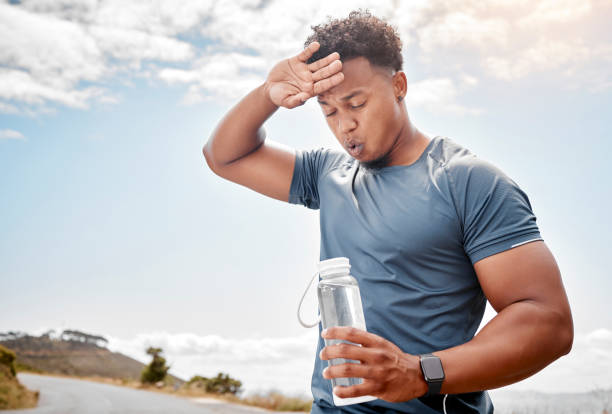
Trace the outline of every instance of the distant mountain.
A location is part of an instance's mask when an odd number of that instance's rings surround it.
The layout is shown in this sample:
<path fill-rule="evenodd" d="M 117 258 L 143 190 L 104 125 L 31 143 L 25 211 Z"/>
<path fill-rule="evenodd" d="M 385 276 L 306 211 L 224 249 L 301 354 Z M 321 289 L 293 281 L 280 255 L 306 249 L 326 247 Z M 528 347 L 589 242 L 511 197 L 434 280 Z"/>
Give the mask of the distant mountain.
<path fill-rule="evenodd" d="M 41 371 L 45 373 L 60 374 L 75 376 L 95 376 L 120 379 L 138 380 L 145 365 L 140 362 L 120 353 L 109 351 L 106 347 L 107 341 L 104 337 L 73 330 L 66 330 L 57 336 L 54 331 L 50 331 L 40 336 L 32 336 L 22 332 L 14 332 L 0 333 L 0 344 L 14 351 L 17 356 L 16 363 L 18 367 L 25 366 L 37 371 Z M 179 385 L 185 382 L 181 379 L 173 376 L 169 376 Z"/>

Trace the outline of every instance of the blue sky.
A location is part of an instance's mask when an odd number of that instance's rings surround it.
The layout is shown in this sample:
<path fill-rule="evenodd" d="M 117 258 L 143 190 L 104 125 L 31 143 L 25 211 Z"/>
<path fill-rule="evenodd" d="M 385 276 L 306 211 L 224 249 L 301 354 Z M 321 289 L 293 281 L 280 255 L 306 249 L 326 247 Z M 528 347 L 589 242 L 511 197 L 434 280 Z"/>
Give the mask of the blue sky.
<path fill-rule="evenodd" d="M 577 338 L 573 353 L 518 387 L 552 391 L 558 374 L 572 375 L 567 388 L 612 387 L 612 312 L 608 297 L 612 287 L 607 264 L 612 240 L 609 213 L 612 202 L 609 162 L 611 158 L 612 39 L 604 24 L 612 16 L 610 1 L 523 2 L 489 1 L 485 12 L 478 2 L 439 2 L 322 4 L 315 2 L 290 7 L 281 2 L 184 2 L 181 8 L 165 2 L 96 2 L 67 0 L 60 2 L 0 2 L 0 277 L 4 288 L 0 316 L 0 331 L 74 328 L 108 336 L 114 348 L 143 359 L 146 343 L 162 344 L 179 375 L 214 375 L 219 368 L 245 380 L 247 388 L 276 387 L 298 392 L 307 390 L 317 332 L 301 329 L 295 317 L 296 305 L 318 259 L 318 213 L 270 199 L 214 176 L 206 166 L 200 150 L 221 117 L 234 102 L 259 83 L 277 60 L 299 52 L 312 24 L 322 22 L 327 14 L 344 17 L 351 8 L 366 7 L 395 23 L 404 42 L 404 64 L 409 83 L 407 103 L 411 119 L 425 134 L 448 136 L 501 168 L 528 193 L 543 236 L 559 263 L 573 311 Z M 337 146 L 314 101 L 292 111 L 280 109 L 266 125 L 270 139 L 298 148 Z M 580 367 L 593 363 L 603 369 L 594 373 Z M 317 312 L 312 297 L 304 311 Z"/>

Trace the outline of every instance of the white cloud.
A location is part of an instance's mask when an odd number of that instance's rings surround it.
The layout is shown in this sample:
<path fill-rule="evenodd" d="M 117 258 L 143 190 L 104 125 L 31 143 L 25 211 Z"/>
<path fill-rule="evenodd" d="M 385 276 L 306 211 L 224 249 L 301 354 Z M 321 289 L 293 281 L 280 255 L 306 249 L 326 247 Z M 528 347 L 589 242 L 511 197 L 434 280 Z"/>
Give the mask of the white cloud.
<path fill-rule="evenodd" d="M 213 335 L 202 336 L 189 333 L 171 334 L 164 332 L 141 334 L 131 339 L 109 338 L 109 349 L 123 353 L 146 363 L 149 358 L 144 351 L 149 346 L 161 347 L 167 360 L 172 366 L 171 372 L 188 380 L 193 375 L 213 376 L 220 372 L 227 373 L 243 382 L 243 388 L 247 393 L 275 389 L 291 394 L 308 395 L 315 354 L 318 331 L 312 329 L 300 337 L 231 339 Z"/>
<path fill-rule="evenodd" d="M 82 27 L 72 22 L 62 20 L 47 16 L 41 16 L 30 13 L 18 7 L 0 4 L 0 62 L 16 69 L 27 71 L 35 78 L 51 86 L 62 87 L 68 87 L 81 80 L 93 80 L 99 78 L 105 71 L 101 53 L 97 46 Z"/>
<path fill-rule="evenodd" d="M 94 87 L 80 88 L 76 85 L 81 81 L 92 81 L 101 77 L 106 71 L 100 50 L 84 29 L 77 24 L 52 17 L 35 15 L 17 7 L 0 4 L 0 62 L 10 68 L 0 70 L 0 98 L 30 104 L 42 105 L 50 101 L 73 107 L 86 108 L 88 100 L 101 94 L 102 89 Z"/>
<path fill-rule="evenodd" d="M 9 129 L 4 129 L 0 130 L 0 139 L 14 139 L 21 140 L 25 139 L 24 135 L 18 131 L 13 130 Z"/>
<path fill-rule="evenodd" d="M 203 56 L 195 62 L 191 70 L 173 69 L 163 69 L 158 72 L 158 77 L 169 83 L 187 83 L 191 85 L 184 103 L 195 103 L 205 99 L 206 95 L 217 98 L 228 98 L 234 100 L 244 95 L 258 84 L 263 82 L 265 78 L 265 70 L 268 66 L 268 62 L 263 57 L 234 53 L 216 53 Z"/>
<path fill-rule="evenodd" d="M 187 60 L 193 57 L 193 49 L 190 44 L 169 37 L 146 33 L 135 29 L 98 26 L 90 26 L 89 32 L 103 52 L 117 59 L 139 61 L 145 59 L 152 59 L 170 62 L 183 61 Z"/>
<path fill-rule="evenodd" d="M 476 108 L 469 108 L 455 103 L 459 90 L 455 85 L 454 81 L 448 78 L 436 78 L 432 79 L 427 79 L 417 82 L 409 84 L 406 99 L 408 108 L 426 107 L 430 112 L 445 112 L 460 115 L 469 114 L 474 115 L 478 115 L 482 113 L 482 109 Z M 469 87 L 477 83 L 477 79 L 467 75 L 461 76 L 465 86 Z"/>
<path fill-rule="evenodd" d="M 0 113 L 12 114 L 16 114 L 20 112 L 19 111 L 17 107 L 13 105 L 3 102 L 0 101 Z"/>
<path fill-rule="evenodd" d="M 60 19 L 72 21 L 88 21 L 93 18 L 97 4 L 97 0 L 21 0 L 19 3 L 22 8 L 35 13 L 50 14 Z"/>
<path fill-rule="evenodd" d="M 531 73 L 544 71 L 551 72 L 557 70 L 565 77 L 581 76 L 580 67 L 585 62 L 595 60 L 612 62 L 612 47 L 603 45 L 594 47 L 585 44 L 579 40 L 561 42 L 544 39 L 540 39 L 536 44 L 511 56 L 493 56 L 486 59 L 484 65 L 487 71 L 496 77 L 505 80 L 512 80 L 524 77 Z"/>
<path fill-rule="evenodd" d="M 184 84 L 187 92 L 182 102 L 188 104 L 218 97 L 236 99 L 265 78 L 266 72 L 279 59 L 298 53 L 310 31 L 310 25 L 325 22 L 327 16 L 342 17 L 357 8 L 368 8 L 397 26 L 405 45 L 405 56 L 433 75 L 415 86 L 422 89 L 435 88 L 442 93 L 433 107 L 457 113 L 475 113 L 456 103 L 468 86 L 479 87 L 486 77 L 515 81 L 536 74 L 546 73 L 566 88 L 586 87 L 589 91 L 608 90 L 611 83 L 612 61 L 605 15 L 612 18 L 612 2 L 605 0 L 518 1 L 502 0 L 449 2 L 445 0 L 398 2 L 387 0 L 373 7 L 366 0 L 333 2 L 322 0 L 299 2 L 244 0 L 229 2 L 209 0 L 187 0 L 177 3 L 164 0 L 107 1 L 81 0 L 24 0 L 17 5 L 0 4 L 0 97 L 5 100 L 0 110 L 6 113 L 25 112 L 25 107 L 38 107 L 42 112 L 50 102 L 85 109 L 95 100 L 103 102 L 116 101 L 101 84 L 118 76 L 151 76 L 168 83 Z M 421 90 L 419 99 L 435 100 L 428 91 Z M 470 83 L 460 74 L 468 72 L 474 81 Z M 442 88 L 439 79 L 447 79 L 449 89 Z M 17 76 L 18 86 L 9 85 Z"/>
<path fill-rule="evenodd" d="M 417 33 L 420 40 L 420 46 L 423 52 L 427 54 L 432 53 L 441 47 L 459 47 L 462 49 L 473 47 L 484 50 L 489 50 L 494 47 L 504 47 L 508 44 L 509 30 L 509 26 L 508 22 L 501 18 L 497 18 L 481 19 L 476 16 L 461 12 L 452 12 L 439 18 L 435 24 L 429 24 L 425 26 Z"/>
<path fill-rule="evenodd" d="M 201 30 L 202 34 L 208 38 L 220 40 L 225 47 L 251 49 L 266 57 L 273 57 L 280 58 L 295 53 L 301 47 L 309 32 L 309 25 L 325 17 L 323 12 L 334 15 L 348 7 L 342 2 L 330 2 L 326 3 L 322 0 L 316 0 L 309 2 L 292 2 L 289 7 L 286 2 L 277 0 L 270 2 L 263 7 L 257 7 L 261 2 L 257 0 L 242 0 L 229 2 L 217 2 L 211 14 L 211 18 L 208 24 L 204 25 Z"/>
<path fill-rule="evenodd" d="M 420 62 L 426 66 L 446 65 L 449 69 L 448 74 L 455 70 L 467 70 L 479 77 L 483 75 L 508 81 L 515 81 L 536 74 L 546 73 L 564 88 L 573 88 L 587 85 L 590 90 L 605 90 L 610 82 L 609 74 L 612 70 L 607 23 L 612 17 L 612 4 L 609 0 L 599 1 L 565 0 L 561 1 L 543 0 L 532 2 L 523 1 L 493 0 L 486 1 L 466 0 L 459 4 L 440 0 L 434 0 L 414 12 L 409 31 L 416 44 L 415 52 Z M 584 71 L 591 73 L 590 78 L 583 75 Z"/>
<path fill-rule="evenodd" d="M 19 6 L 0 3 L 0 64 L 5 67 L 0 73 L 0 97 L 8 100 L 37 106 L 40 112 L 47 111 L 45 105 L 53 103 L 80 108 L 87 108 L 92 100 L 107 103 L 117 102 L 117 98 L 109 94 L 106 88 L 98 86 L 83 87 L 84 82 L 102 82 L 119 71 L 139 71 L 141 60 L 155 60 L 165 62 L 182 62 L 193 57 L 193 45 L 174 37 L 180 28 L 187 29 L 191 24 L 184 13 L 173 14 L 168 3 L 134 2 L 129 3 L 113 1 L 100 4 L 90 1 L 64 1 L 25 1 Z M 188 8 L 180 8 L 185 12 L 193 12 L 197 16 L 204 3 L 193 1 Z M 14 112 L 17 106 L 11 105 L 0 110 Z"/>
<path fill-rule="evenodd" d="M 67 106 L 79 108 L 87 108 L 89 99 L 99 98 L 104 101 L 108 101 L 104 89 L 97 87 L 90 87 L 82 89 L 63 88 L 59 85 L 49 84 L 27 72 L 19 70 L 4 69 L 0 69 L 0 77 L 3 81 L 0 91 L 0 98 L 19 101 L 31 104 L 43 104 L 48 101 L 60 103 Z"/>
<path fill-rule="evenodd" d="M 60 19 L 72 21 L 87 25 L 97 25 L 101 26 L 136 30 L 159 35 L 174 35 L 193 28 L 210 13 L 214 0 L 182 0 L 178 6 L 175 1 L 153 0 L 133 0 L 129 2 L 118 0 L 109 0 L 102 2 L 94 0 L 21 0 L 22 7 L 34 13 L 51 15 Z"/>
<path fill-rule="evenodd" d="M 535 8 L 532 13 L 519 20 L 519 25 L 524 27 L 535 26 L 548 22 L 561 23 L 565 23 L 573 20 L 577 20 L 589 14 L 592 10 L 592 3 L 588 0 L 542 0 Z"/>

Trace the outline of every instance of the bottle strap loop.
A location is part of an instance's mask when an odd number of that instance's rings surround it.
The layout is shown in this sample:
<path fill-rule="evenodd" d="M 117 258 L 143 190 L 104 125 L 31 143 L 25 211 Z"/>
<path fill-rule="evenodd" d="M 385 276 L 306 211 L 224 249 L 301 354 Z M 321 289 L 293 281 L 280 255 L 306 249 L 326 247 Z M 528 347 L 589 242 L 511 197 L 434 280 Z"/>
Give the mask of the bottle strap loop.
<path fill-rule="evenodd" d="M 306 328 L 310 328 L 314 327 L 318 325 L 320 321 L 320 317 L 319 315 L 315 323 L 309 324 L 303 321 L 300 314 L 302 304 L 305 297 L 313 281 L 319 274 L 319 272 L 315 272 L 308 284 L 299 302 L 297 313 L 298 320 L 301 325 Z"/>

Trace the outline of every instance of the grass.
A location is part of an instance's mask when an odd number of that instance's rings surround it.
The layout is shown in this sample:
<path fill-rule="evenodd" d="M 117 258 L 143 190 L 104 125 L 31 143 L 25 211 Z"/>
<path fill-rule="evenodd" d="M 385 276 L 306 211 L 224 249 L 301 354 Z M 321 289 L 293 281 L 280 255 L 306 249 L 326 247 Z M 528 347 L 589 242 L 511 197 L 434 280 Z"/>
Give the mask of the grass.
<path fill-rule="evenodd" d="M 21 385 L 15 376 L 15 367 L 14 365 L 15 353 L 0 345 L 0 409 L 12 409 L 31 408 L 37 406 L 39 394 L 38 391 L 31 391 Z"/>
<path fill-rule="evenodd" d="M 250 395 L 246 397 L 241 397 L 230 394 L 217 394 L 207 393 L 200 390 L 181 388 L 173 394 L 194 398 L 210 398 L 230 403 L 257 407 L 274 411 L 285 411 L 310 412 L 313 401 L 310 399 L 286 396 L 276 391 L 271 391 L 267 393 Z"/>
<path fill-rule="evenodd" d="M 264 408 L 277 411 L 299 411 L 310 412 L 312 405 L 312 400 L 307 400 L 296 397 L 288 397 L 273 391 L 263 395 L 256 395 L 247 397 L 243 400 L 245 404 Z"/>
<path fill-rule="evenodd" d="M 313 403 L 312 399 L 307 399 L 296 397 L 287 396 L 275 391 L 271 391 L 267 393 L 250 395 L 246 397 L 241 397 L 231 394 L 217 394 L 205 392 L 201 388 L 185 386 L 175 389 L 171 386 L 167 386 L 159 388 L 152 386 L 144 386 L 140 383 L 137 388 L 151 389 L 155 391 L 159 391 L 190 398 L 208 398 L 230 403 L 257 407 L 275 411 L 283 411 L 310 412 Z"/>
<path fill-rule="evenodd" d="M 16 360 L 15 363 L 15 367 L 17 372 L 22 372 L 40 374 L 45 374 L 45 372 L 41 370 L 20 362 L 20 361 Z"/>

